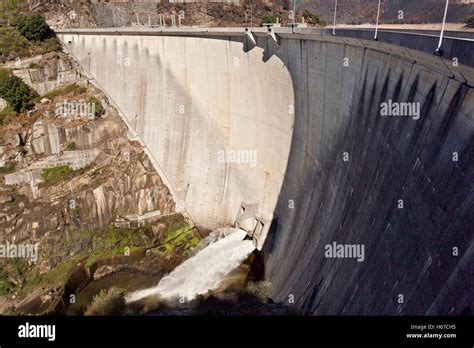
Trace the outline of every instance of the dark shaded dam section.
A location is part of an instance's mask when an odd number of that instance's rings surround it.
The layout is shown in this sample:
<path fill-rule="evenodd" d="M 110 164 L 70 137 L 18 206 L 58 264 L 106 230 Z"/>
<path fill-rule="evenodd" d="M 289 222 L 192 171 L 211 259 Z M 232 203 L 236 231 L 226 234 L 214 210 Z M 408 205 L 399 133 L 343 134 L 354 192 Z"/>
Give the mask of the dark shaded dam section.
<path fill-rule="evenodd" d="M 473 309 L 473 159 L 474 75 L 471 67 L 473 47 L 471 40 L 450 44 L 463 54 L 456 60 L 453 52 L 445 51 L 442 58 L 420 50 L 353 37 L 334 37 L 310 31 L 293 32 L 282 28 L 274 31 L 259 29 L 246 34 L 243 29 L 181 30 L 100 29 L 57 31 L 66 49 L 73 55 L 118 108 L 131 133 L 141 142 L 177 200 L 197 225 L 210 229 L 233 223 L 244 201 L 258 204 L 256 215 L 274 223 L 262 249 L 265 254 L 265 277 L 271 284 L 272 298 L 309 314 L 470 314 Z M 399 31 L 388 35 L 392 43 L 407 41 Z M 421 48 L 431 46 L 437 41 L 427 36 L 428 44 L 422 46 L 423 36 L 416 36 Z"/>

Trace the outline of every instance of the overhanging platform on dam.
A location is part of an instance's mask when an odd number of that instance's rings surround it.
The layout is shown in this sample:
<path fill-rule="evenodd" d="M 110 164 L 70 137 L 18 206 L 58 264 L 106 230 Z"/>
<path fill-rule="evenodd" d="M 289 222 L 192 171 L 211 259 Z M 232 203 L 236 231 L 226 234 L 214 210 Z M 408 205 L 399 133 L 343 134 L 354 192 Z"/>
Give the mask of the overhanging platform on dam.
<path fill-rule="evenodd" d="M 245 201 L 241 203 L 236 219 L 235 217 L 234 226 L 247 232 L 247 236 L 252 239 L 257 250 L 261 251 L 265 244 L 268 236 L 275 228 L 277 223 L 277 217 L 272 213 L 263 213 L 259 211 L 259 205 L 257 201 Z M 271 251 L 268 247 L 265 251 Z"/>
<path fill-rule="evenodd" d="M 463 313 L 472 309 L 468 273 L 472 263 L 474 247 L 470 231 L 473 224 L 472 208 L 474 84 L 472 38 L 445 37 L 443 57 L 435 56 L 436 36 L 424 33 L 405 33 L 379 30 L 379 41 L 366 39 L 370 32 L 337 30 L 336 37 L 324 29 L 272 28 L 278 44 L 268 36 L 267 28 L 222 28 L 144 29 L 64 29 L 56 32 L 67 50 L 116 104 L 124 120 L 146 148 L 164 181 L 179 198 L 196 224 L 210 229 L 235 223 L 243 202 L 258 202 L 258 207 L 249 218 L 258 244 L 265 225 L 276 223 L 270 250 L 266 252 L 266 277 L 271 282 L 274 299 L 309 313 L 322 314 L 444 314 Z M 335 244 L 364 245 L 364 261 L 325 257 L 324 246 Z M 379 107 L 384 103 L 413 103 L 419 106 L 419 117 L 382 116 Z"/>

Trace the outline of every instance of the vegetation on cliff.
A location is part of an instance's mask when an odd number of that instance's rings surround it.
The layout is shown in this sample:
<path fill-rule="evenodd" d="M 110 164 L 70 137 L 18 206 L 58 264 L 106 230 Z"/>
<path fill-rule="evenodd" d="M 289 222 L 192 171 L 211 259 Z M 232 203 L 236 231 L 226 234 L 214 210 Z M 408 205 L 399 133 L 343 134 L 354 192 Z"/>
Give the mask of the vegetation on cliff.
<path fill-rule="evenodd" d="M 302 15 L 308 24 L 315 25 L 326 26 L 326 22 L 320 19 L 320 16 L 307 9 L 305 9 Z"/>
<path fill-rule="evenodd" d="M 15 28 L 27 39 L 31 41 L 43 41 L 51 37 L 54 37 L 54 33 L 45 21 L 43 17 L 38 14 L 34 13 L 30 13 L 26 14 L 21 14 L 15 17 L 11 23 L 11 26 Z"/>
<path fill-rule="evenodd" d="M 27 14 L 18 14 L 10 7 L 4 5 L 0 7 L 0 18 L 2 13 L 4 13 L 4 22 L 0 21 L 0 64 L 10 60 L 29 57 L 40 54 L 45 54 L 49 52 L 58 51 L 61 49 L 61 45 L 54 33 L 45 21 L 44 17 L 38 14 L 29 13 Z"/>
<path fill-rule="evenodd" d="M 32 98 L 33 99 L 36 93 L 25 83 L 18 77 L 12 74 L 8 70 L 0 69 L 0 97 L 6 100 L 11 111 L 18 113 L 24 112 L 29 109 L 33 106 Z"/>
<path fill-rule="evenodd" d="M 262 16 L 261 20 L 262 24 L 273 23 L 277 23 L 281 22 L 282 18 L 281 14 L 277 13 L 278 14 L 267 14 L 263 16 Z"/>
<path fill-rule="evenodd" d="M 84 315 L 115 315 L 122 314 L 125 308 L 124 290 L 116 287 L 101 290 L 99 294 L 95 295 L 92 302 L 88 307 Z"/>
<path fill-rule="evenodd" d="M 47 256 L 50 261 L 62 259 L 53 266 L 49 272 L 38 274 L 34 264 L 30 266 L 26 260 L 19 259 L 9 260 L 0 265 L 0 296 L 16 294 L 20 299 L 38 288 L 60 287 L 66 280 L 72 269 L 77 263 L 81 263 L 88 267 L 92 267 L 97 262 L 103 262 L 107 263 L 107 259 L 120 263 L 125 261 L 118 261 L 117 257 L 123 257 L 140 250 L 144 252 L 146 248 L 156 248 L 155 254 L 161 257 L 169 257 L 172 253 L 180 258 L 184 257 L 188 249 L 197 245 L 199 241 L 193 228 L 189 226 L 181 213 L 160 218 L 155 224 L 148 223 L 143 227 L 133 229 L 118 227 L 111 223 L 106 231 L 76 231 L 65 235 L 63 241 L 57 241 L 57 251 Z M 102 311 L 102 305 L 98 305 L 107 292 L 104 292 L 97 300 L 91 313 L 95 311 Z M 153 231 L 157 229 L 152 226 L 161 225 L 158 239 L 154 236 Z M 130 257 L 131 263 L 134 257 Z"/>

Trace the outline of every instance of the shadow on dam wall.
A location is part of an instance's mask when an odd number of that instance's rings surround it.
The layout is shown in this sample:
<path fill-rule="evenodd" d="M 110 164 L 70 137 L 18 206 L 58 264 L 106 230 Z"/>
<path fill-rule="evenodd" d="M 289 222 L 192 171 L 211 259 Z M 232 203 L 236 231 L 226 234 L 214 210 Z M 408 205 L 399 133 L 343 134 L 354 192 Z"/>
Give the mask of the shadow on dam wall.
<path fill-rule="evenodd" d="M 473 152 L 472 142 L 473 90 L 466 85 L 405 61 L 376 52 L 360 49 L 362 60 L 351 59 L 356 65 L 355 76 L 336 76 L 343 85 L 349 78 L 355 81 L 351 88 L 327 91 L 323 103 L 333 103 L 339 106 L 332 112 L 313 113 L 296 109 L 296 116 L 294 134 L 288 167 L 276 210 L 280 224 L 268 262 L 268 276 L 280 301 L 294 300 L 295 304 L 309 313 L 328 314 L 449 314 L 472 311 L 472 261 L 473 255 L 472 232 L 472 191 L 471 187 Z M 389 100 L 400 102 L 420 102 L 420 119 L 380 117 L 380 104 Z M 325 246 L 335 242 L 342 244 L 362 244 L 365 251 L 365 260 L 325 258 Z M 344 128 L 333 128 L 331 118 L 346 118 Z M 343 59 L 342 50 L 336 49 L 333 57 L 340 63 Z M 453 257 L 453 247 L 463 248 L 458 257 Z M 307 59 L 322 59 L 317 50 Z M 452 162 L 454 151 L 464 160 Z M 323 73 L 322 79 L 332 78 Z M 294 210 L 289 208 L 294 201 Z"/>
<path fill-rule="evenodd" d="M 283 161 L 285 170 L 280 185 L 272 185 L 259 193 L 264 197 L 273 194 L 277 227 L 265 244 L 266 276 L 271 282 L 273 299 L 311 314 L 468 314 L 472 312 L 473 220 L 473 118 L 474 98 L 473 83 L 462 78 L 472 74 L 471 68 L 462 67 L 467 74 L 461 74 L 448 67 L 449 62 L 430 55 L 405 49 L 380 43 L 372 44 L 361 40 L 282 35 L 277 46 L 264 35 L 256 35 L 256 47 L 247 47 L 243 36 L 208 37 L 204 39 L 235 42 L 245 54 L 260 54 L 262 71 L 268 64 L 277 69 L 272 57 L 278 57 L 281 69 L 288 71 L 292 85 L 294 113 L 287 158 Z M 380 105 L 389 101 L 397 103 L 420 103 L 419 118 L 381 116 Z M 326 257 L 326 247 L 335 244 L 358 244 L 364 251 L 362 259 Z M 236 191 L 223 195 L 228 201 L 234 192 L 233 203 L 246 198 L 256 185 L 236 181 Z M 185 97 L 194 104 L 201 121 L 213 113 L 198 112 L 207 108 L 197 105 L 207 100 L 191 94 Z M 176 82 L 171 88 L 190 90 L 186 81 L 168 71 L 168 79 Z M 210 119 L 206 129 L 220 139 L 224 137 L 220 126 Z M 224 222 L 232 223 L 237 207 L 226 207 L 230 210 L 221 216 Z M 213 147 L 219 140 L 203 137 L 203 143 L 195 151 Z M 159 148 L 150 147 L 160 166 L 162 158 Z M 282 82 L 267 79 L 259 88 Z M 134 87 L 131 82 L 122 92 L 125 97 Z M 242 79 L 242 89 L 249 88 L 252 81 Z M 133 112 L 125 105 L 124 112 L 131 121 Z M 235 169 L 239 178 L 249 180 L 243 171 Z M 212 182 L 202 181 L 203 185 L 221 185 L 223 181 Z M 99 81 L 107 91 L 109 82 L 98 77 Z M 182 151 L 167 153 L 170 161 Z M 173 139 L 166 138 L 167 147 L 173 147 Z M 271 108 L 268 97 L 261 102 Z M 287 134 L 279 129 L 274 135 Z M 160 134 L 143 140 L 158 139 Z M 245 113 L 258 109 L 244 108 Z M 232 88 L 223 84 L 219 89 Z M 69 37 L 62 37 L 63 42 L 68 42 Z M 179 159 L 186 163 L 188 156 Z M 164 88 L 158 93 L 168 93 Z"/>

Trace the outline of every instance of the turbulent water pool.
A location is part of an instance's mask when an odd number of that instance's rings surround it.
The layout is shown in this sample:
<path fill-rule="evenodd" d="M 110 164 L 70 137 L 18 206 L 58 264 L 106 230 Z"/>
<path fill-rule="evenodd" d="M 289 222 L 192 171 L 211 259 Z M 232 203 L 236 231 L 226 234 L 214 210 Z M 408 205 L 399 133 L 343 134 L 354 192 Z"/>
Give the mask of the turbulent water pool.
<path fill-rule="evenodd" d="M 135 261 L 129 264 L 123 264 L 110 270 L 109 273 L 91 281 L 76 294 L 75 302 L 67 307 L 66 314 L 71 315 L 83 315 L 88 307 L 94 302 L 94 298 L 103 291 L 107 291 L 116 288 L 123 292 L 125 305 L 132 313 L 135 308 L 142 308 L 140 304 L 142 299 L 151 303 L 165 303 L 173 308 L 175 304 L 189 303 L 199 295 L 204 295 L 213 290 L 220 292 L 225 290 L 228 286 L 248 277 L 249 266 L 242 265 L 256 248 L 251 240 L 245 240 L 246 232 L 235 228 L 221 228 L 212 232 L 205 238 L 201 240 L 199 245 L 187 260 L 177 265 L 174 269 L 164 265 L 160 262 L 143 264 L 142 262 Z"/>
<path fill-rule="evenodd" d="M 139 272 L 135 269 L 131 268 L 126 268 L 107 275 L 97 280 L 93 280 L 77 294 L 74 304 L 70 305 L 65 314 L 72 315 L 78 315 L 83 314 L 86 309 L 92 301 L 95 296 L 100 293 L 101 290 L 116 287 L 122 288 L 126 291 L 134 291 L 144 287 L 151 286 L 156 283 L 156 276 L 152 276 Z"/>
<path fill-rule="evenodd" d="M 127 303 L 134 302 L 144 298 L 157 295 L 163 300 L 181 299 L 187 301 L 193 300 L 197 295 L 204 294 L 211 290 L 217 289 L 225 278 L 228 275 L 234 270 L 253 252 L 255 248 L 251 240 L 244 240 L 247 233 L 242 230 L 234 228 L 225 228 L 217 230 L 210 234 L 204 242 L 204 248 L 180 265 L 172 272 L 168 275 L 162 278 L 156 286 L 146 289 L 134 292 L 126 296 Z"/>

